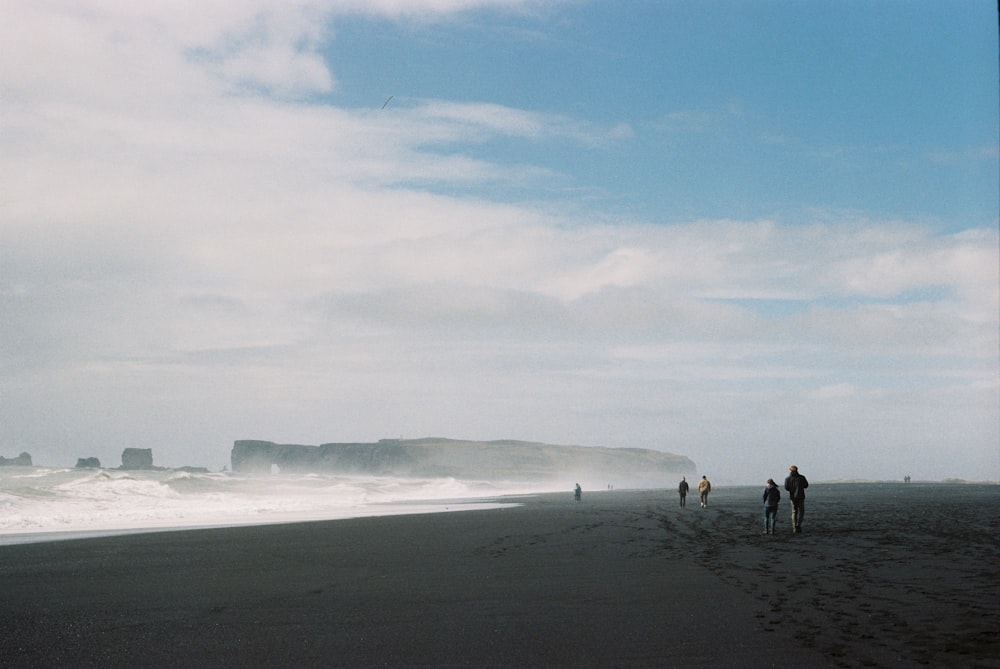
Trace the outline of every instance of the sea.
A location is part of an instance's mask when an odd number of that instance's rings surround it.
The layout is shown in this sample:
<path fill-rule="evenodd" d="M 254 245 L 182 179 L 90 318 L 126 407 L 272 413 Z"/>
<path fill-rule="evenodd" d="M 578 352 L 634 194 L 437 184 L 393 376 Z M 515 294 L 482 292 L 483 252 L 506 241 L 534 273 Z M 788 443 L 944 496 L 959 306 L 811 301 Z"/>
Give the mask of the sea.
<path fill-rule="evenodd" d="M 0 467 L 0 545 L 37 542 L 141 532 L 244 525 L 253 525 L 372 516 L 438 512 L 504 507 L 517 503 L 495 498 L 552 491 L 543 485 L 534 487 L 518 483 L 502 484 L 446 478 L 413 479 L 389 477 L 341 476 L 317 473 L 297 475 L 277 474 L 253 476 L 226 472 L 201 473 L 178 470 L 122 470 L 6 466 Z"/>

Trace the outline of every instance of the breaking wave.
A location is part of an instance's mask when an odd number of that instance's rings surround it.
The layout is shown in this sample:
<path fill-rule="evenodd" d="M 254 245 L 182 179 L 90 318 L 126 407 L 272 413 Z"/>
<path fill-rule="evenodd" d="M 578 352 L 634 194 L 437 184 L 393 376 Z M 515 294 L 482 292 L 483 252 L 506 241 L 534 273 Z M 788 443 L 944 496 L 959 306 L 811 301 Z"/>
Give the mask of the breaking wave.
<path fill-rule="evenodd" d="M 226 473 L 196 473 L 184 471 L 131 471 L 100 469 L 60 469 L 40 467 L 1 467 L 0 472 L 0 544 L 17 543 L 139 531 L 250 524 L 258 524 L 494 507 L 503 505 L 490 499 L 501 495 L 543 492 L 545 487 L 529 489 L 522 485 L 507 486 L 449 478 L 431 479 L 407 479 L 391 477 L 339 476 L 322 474 L 249 476 Z"/>

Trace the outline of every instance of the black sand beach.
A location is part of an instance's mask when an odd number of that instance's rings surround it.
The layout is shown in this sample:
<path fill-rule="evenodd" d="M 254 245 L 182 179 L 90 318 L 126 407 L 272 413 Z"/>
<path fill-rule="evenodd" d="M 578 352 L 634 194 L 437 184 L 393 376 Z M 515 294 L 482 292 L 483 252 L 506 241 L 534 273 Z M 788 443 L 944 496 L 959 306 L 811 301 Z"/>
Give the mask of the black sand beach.
<path fill-rule="evenodd" d="M 571 493 L 523 498 L 524 506 L 506 509 L 134 535 L 0 547 L 0 667 L 687 667 L 800 666 L 804 667 L 919 666 L 1000 667 L 1000 486 L 916 484 L 814 484 L 809 491 L 804 534 L 791 535 L 787 501 L 779 511 L 779 534 L 763 536 L 758 488 L 716 488 L 705 510 L 691 496 L 684 510 L 670 491 L 584 491 L 583 501 L 574 503 Z"/>

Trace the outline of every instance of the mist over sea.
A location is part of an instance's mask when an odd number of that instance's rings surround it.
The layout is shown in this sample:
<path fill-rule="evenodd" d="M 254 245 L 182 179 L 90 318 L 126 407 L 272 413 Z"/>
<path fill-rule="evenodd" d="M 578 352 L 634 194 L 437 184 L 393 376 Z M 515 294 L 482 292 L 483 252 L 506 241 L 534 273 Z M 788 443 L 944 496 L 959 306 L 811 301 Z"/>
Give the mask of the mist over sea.
<path fill-rule="evenodd" d="M 506 495 L 548 491 L 546 486 L 505 485 L 448 478 L 416 479 L 325 475 L 321 474 L 248 476 L 225 472 L 199 473 L 171 470 L 82 469 L 8 466 L 0 468 L 0 545 L 144 531 L 249 524 L 259 524 L 479 508 L 500 506 L 495 502 L 469 502 Z"/>

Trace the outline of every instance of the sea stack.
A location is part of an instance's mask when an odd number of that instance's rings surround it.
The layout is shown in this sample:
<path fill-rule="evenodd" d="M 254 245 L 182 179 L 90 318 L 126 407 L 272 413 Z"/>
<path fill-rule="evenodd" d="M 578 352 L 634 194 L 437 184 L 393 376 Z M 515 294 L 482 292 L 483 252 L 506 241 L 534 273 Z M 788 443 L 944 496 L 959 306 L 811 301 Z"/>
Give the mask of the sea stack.
<path fill-rule="evenodd" d="M 7 458 L 0 456 L 0 466 L 25 466 L 29 467 L 32 466 L 32 460 L 30 454 L 23 452 L 15 458 Z"/>
<path fill-rule="evenodd" d="M 153 458 L 151 449 L 129 448 L 125 448 L 122 454 L 122 462 L 121 469 L 128 470 L 136 470 L 153 469 Z"/>

